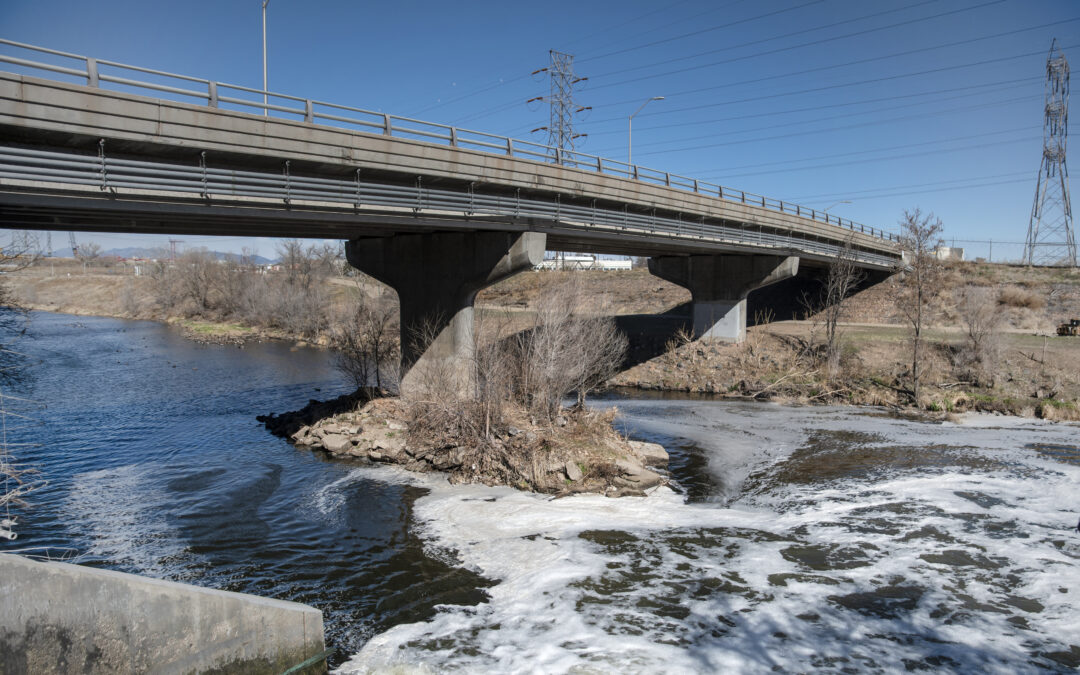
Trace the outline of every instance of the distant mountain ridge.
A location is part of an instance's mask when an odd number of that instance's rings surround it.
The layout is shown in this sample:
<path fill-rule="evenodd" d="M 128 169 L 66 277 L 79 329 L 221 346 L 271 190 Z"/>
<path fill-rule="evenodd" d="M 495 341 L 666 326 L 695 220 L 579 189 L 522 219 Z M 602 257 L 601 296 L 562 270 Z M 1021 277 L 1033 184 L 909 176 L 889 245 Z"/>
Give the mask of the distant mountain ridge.
<path fill-rule="evenodd" d="M 134 247 L 126 247 L 122 248 L 114 248 L 102 252 L 102 257 L 135 258 L 157 258 L 168 257 L 168 252 L 158 248 Z M 215 258 L 221 260 L 232 258 L 240 259 L 240 254 L 215 251 L 209 251 Z M 256 254 L 250 258 L 252 263 L 261 265 L 273 263 L 277 261 Z"/>

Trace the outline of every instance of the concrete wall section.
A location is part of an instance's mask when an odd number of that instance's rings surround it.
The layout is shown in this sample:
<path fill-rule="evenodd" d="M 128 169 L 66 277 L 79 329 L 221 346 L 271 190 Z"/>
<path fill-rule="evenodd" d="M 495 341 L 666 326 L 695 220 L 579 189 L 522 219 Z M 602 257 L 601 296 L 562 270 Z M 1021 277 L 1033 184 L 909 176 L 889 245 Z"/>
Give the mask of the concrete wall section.
<path fill-rule="evenodd" d="M 322 612 L 305 605 L 191 586 L 69 564 L 36 562 L 14 555 L 0 554 L 0 672 L 9 675 L 45 673 L 281 673 L 324 650 Z"/>

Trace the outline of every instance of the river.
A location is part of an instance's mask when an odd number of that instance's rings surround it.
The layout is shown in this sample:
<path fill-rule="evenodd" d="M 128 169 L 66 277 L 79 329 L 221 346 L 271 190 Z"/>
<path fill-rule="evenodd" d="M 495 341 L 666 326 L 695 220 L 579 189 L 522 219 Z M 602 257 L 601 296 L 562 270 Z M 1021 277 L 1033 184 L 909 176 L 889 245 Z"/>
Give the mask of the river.
<path fill-rule="evenodd" d="M 399 672 L 892 672 L 914 670 L 999 673 L 1073 671 L 1080 664 L 1080 465 L 1080 426 L 976 415 L 949 424 L 906 420 L 879 411 L 617 396 L 594 403 L 618 408 L 625 433 L 664 444 L 670 450 L 673 484 L 641 499 L 580 496 L 557 500 L 507 489 L 449 485 L 438 476 L 328 460 L 268 435 L 254 416 L 289 410 L 346 390 L 324 351 L 273 343 L 238 347 L 195 344 L 158 323 L 34 313 L 30 336 L 18 346 L 36 361 L 14 393 L 46 405 L 28 409 L 38 423 L 10 431 L 9 439 L 41 443 L 19 451 L 21 458 L 38 466 L 47 485 L 30 496 L 34 508 L 20 513 L 19 538 L 0 550 L 36 547 L 84 564 L 311 604 L 324 612 L 333 665 L 346 673 Z"/>

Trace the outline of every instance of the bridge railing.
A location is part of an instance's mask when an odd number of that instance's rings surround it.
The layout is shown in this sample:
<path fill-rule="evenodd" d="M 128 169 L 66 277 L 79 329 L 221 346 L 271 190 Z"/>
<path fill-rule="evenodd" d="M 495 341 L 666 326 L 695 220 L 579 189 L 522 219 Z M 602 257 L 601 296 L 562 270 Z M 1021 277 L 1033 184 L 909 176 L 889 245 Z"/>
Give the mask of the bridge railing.
<path fill-rule="evenodd" d="M 672 173 L 589 154 L 561 149 L 534 142 L 348 106 L 228 84 L 74 54 L 0 38 L 0 45 L 33 52 L 36 60 L 0 53 L 0 61 L 36 73 L 44 72 L 73 77 L 95 88 L 110 83 L 115 90 L 144 94 L 148 91 L 178 97 L 186 103 L 191 99 L 211 107 L 256 113 L 401 138 L 405 138 L 554 164 L 699 194 L 727 201 L 751 205 L 822 222 L 890 241 L 898 241 L 897 235 L 816 209 Z"/>

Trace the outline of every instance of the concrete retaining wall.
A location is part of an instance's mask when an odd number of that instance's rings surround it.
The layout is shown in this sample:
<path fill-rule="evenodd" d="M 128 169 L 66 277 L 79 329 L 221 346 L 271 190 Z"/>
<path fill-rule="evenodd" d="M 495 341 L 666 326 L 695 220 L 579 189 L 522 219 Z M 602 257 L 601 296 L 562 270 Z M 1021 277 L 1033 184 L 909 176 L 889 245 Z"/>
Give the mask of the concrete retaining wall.
<path fill-rule="evenodd" d="M 63 563 L 41 563 L 13 555 L 0 555 L 0 672 L 6 675 L 56 673 L 280 673 L 324 650 L 322 614 L 317 609 L 301 604 L 221 591 Z"/>

